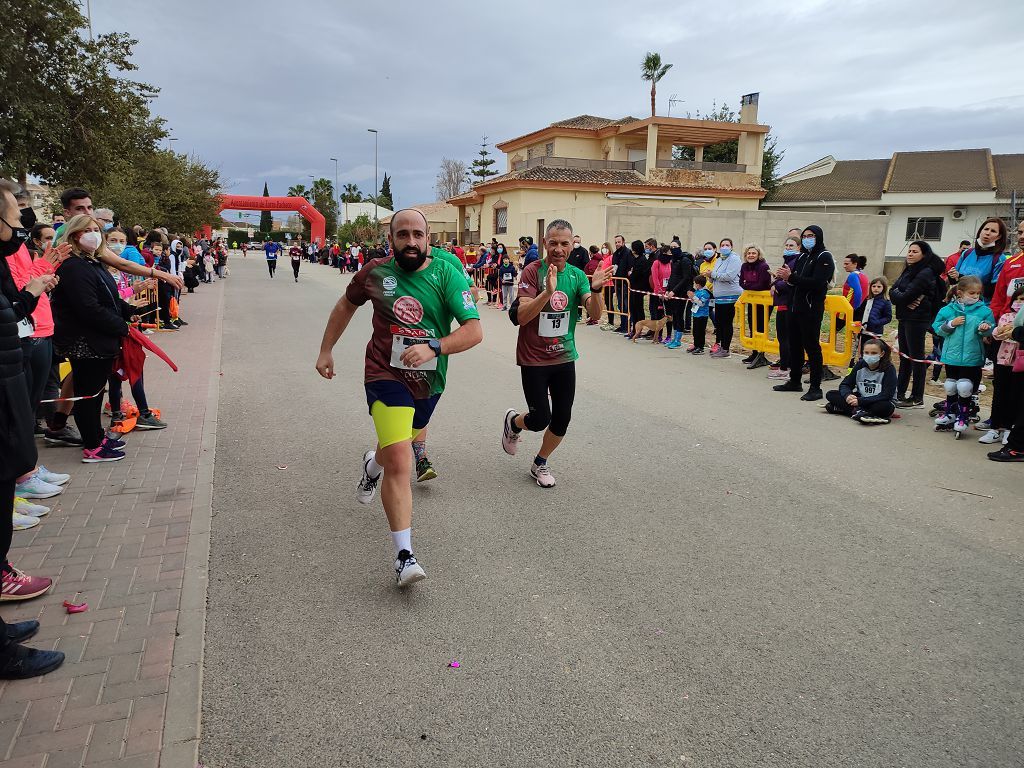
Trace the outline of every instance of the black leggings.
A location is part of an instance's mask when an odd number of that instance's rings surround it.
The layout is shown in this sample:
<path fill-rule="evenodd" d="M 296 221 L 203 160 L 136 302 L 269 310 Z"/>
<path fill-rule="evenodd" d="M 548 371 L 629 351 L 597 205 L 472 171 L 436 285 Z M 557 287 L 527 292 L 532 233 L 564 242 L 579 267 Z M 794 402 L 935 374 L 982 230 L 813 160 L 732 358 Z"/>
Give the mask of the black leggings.
<path fill-rule="evenodd" d="M 268 270 L 271 277 L 273 277 L 275 272 L 277 263 L 276 260 L 267 260 Z"/>
<path fill-rule="evenodd" d="M 789 326 L 788 322 L 789 314 L 788 310 L 780 310 L 776 314 L 776 337 L 779 347 L 779 365 L 781 370 L 788 370 L 790 357 L 789 342 Z"/>
<path fill-rule="evenodd" d="M 299 271 L 301 262 L 300 260 L 295 260 L 291 260 L 291 264 L 293 271 L 295 279 L 297 279 L 299 275 Z"/>
<path fill-rule="evenodd" d="M 804 358 L 806 353 L 810 371 L 810 386 L 811 390 L 820 389 L 822 376 L 823 362 L 820 340 L 821 323 L 823 312 L 813 311 L 806 313 L 796 313 L 791 310 L 786 312 L 788 316 L 788 337 L 790 382 L 799 385 L 801 381 Z"/>
<path fill-rule="evenodd" d="M 735 304 L 731 303 L 725 304 L 720 304 L 716 303 L 714 310 L 715 314 L 714 323 L 716 341 L 724 350 L 728 351 L 733 338 L 733 322 L 735 314 Z"/>
<path fill-rule="evenodd" d="M 117 412 L 121 411 L 122 398 L 122 380 L 119 375 L 115 373 L 111 373 L 108 383 L 108 402 L 110 403 L 112 412 Z M 130 385 L 132 395 L 135 399 L 135 405 L 141 413 L 147 413 L 149 409 L 144 387 L 144 378 L 141 374 L 135 383 Z"/>
<path fill-rule="evenodd" d="M 898 323 L 898 351 L 902 354 L 921 361 L 925 354 L 925 341 L 930 325 L 927 321 L 901 320 Z M 914 400 L 922 400 L 924 395 L 928 363 L 919 363 L 903 358 L 899 365 L 897 392 L 900 398 L 907 397 L 907 388 L 913 376 L 912 390 L 909 396 Z"/>
<path fill-rule="evenodd" d="M 556 436 L 563 437 L 566 433 L 571 417 L 576 381 L 574 361 L 562 364 L 541 366 L 521 366 L 521 375 L 524 394 L 529 410 L 524 417 L 524 423 L 527 430 L 537 432 L 547 428 Z"/>
<path fill-rule="evenodd" d="M 34 412 L 38 407 L 48 380 L 53 357 L 52 346 L 52 341 L 51 337 L 39 338 L 32 338 L 22 339 L 23 367 L 29 393 L 30 403 Z"/>
<path fill-rule="evenodd" d="M 629 329 L 632 333 L 636 323 L 640 320 L 646 319 L 644 304 L 644 294 L 629 292 Z"/>
<path fill-rule="evenodd" d="M 895 406 L 891 400 L 882 400 L 884 401 L 875 402 L 861 406 L 857 409 L 871 415 L 886 418 L 890 418 L 895 410 Z M 847 403 L 845 399 L 838 390 L 830 390 L 825 395 L 827 402 L 833 405 L 839 412 L 848 416 L 853 414 L 854 408 Z"/>
<path fill-rule="evenodd" d="M 672 323 L 674 331 L 679 332 L 683 332 L 686 328 L 686 309 L 688 302 L 683 299 L 671 299 L 666 302 L 667 309 L 672 317 Z"/>
<path fill-rule="evenodd" d="M 702 317 L 692 317 L 692 324 L 693 343 L 695 348 L 703 350 L 705 345 L 705 341 L 708 319 L 707 315 Z"/>
<path fill-rule="evenodd" d="M 113 362 L 113 358 L 85 359 L 70 358 L 73 377 L 74 397 L 89 397 L 74 403 L 73 412 L 83 443 L 83 447 L 90 450 L 99 447 L 105 435 L 101 425 L 101 416 L 103 399 L 102 395 L 93 397 L 107 385 Z"/>

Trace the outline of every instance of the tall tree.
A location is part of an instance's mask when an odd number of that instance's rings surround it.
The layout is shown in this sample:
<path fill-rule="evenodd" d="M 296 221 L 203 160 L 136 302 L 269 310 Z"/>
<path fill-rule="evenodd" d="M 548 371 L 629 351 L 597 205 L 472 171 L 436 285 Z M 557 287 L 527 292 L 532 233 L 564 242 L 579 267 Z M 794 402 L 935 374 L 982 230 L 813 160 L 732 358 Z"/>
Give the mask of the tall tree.
<path fill-rule="evenodd" d="M 303 184 L 297 184 L 288 188 L 286 195 L 289 197 L 302 197 L 310 200 L 311 191 L 306 188 Z"/>
<path fill-rule="evenodd" d="M 394 210 L 394 204 L 391 191 L 390 179 L 389 175 L 385 172 L 381 185 L 380 191 L 376 198 L 377 205 L 390 210 Z"/>
<path fill-rule="evenodd" d="M 498 171 L 491 168 L 495 163 L 488 150 L 487 136 L 484 136 L 478 152 L 478 157 L 472 161 L 469 171 L 470 175 L 476 178 L 478 182 L 486 181 L 488 177 L 498 175 Z"/>
<path fill-rule="evenodd" d="M 352 183 L 347 183 L 343 185 L 341 198 L 344 203 L 355 203 L 363 201 L 363 196 L 356 184 Z"/>
<path fill-rule="evenodd" d="M 770 131 L 765 137 L 761 174 L 761 186 L 770 193 L 778 186 L 779 171 L 785 150 L 779 149 L 777 138 Z M 735 164 L 738 158 L 738 140 L 732 140 L 704 147 L 703 162 Z M 714 103 L 711 113 L 701 113 L 699 109 L 695 114 L 687 113 L 687 117 L 701 120 L 723 122 L 739 122 L 739 115 L 725 103 L 719 106 Z M 694 152 L 692 147 L 673 147 L 673 158 L 681 160 L 694 160 Z"/>
<path fill-rule="evenodd" d="M 166 134 L 162 121 L 151 116 L 148 103 L 159 93 L 154 87 L 121 76 L 136 69 L 130 58 L 136 41 L 123 33 L 101 34 L 92 39 L 86 34 L 87 23 L 76 0 L 21 0 L 13 5 L 5 1 L 0 9 L 4 21 L 0 28 L 0 173 L 25 181 L 30 174 L 53 184 L 72 183 L 92 189 L 123 160 L 154 151 Z"/>
<path fill-rule="evenodd" d="M 316 209 L 325 217 L 326 232 L 332 234 L 336 232 L 338 227 L 338 204 L 335 196 L 333 182 L 325 178 L 315 179 L 308 198 Z"/>
<path fill-rule="evenodd" d="M 261 212 L 259 228 L 259 232 L 269 234 L 273 229 L 273 218 L 271 213 L 268 209 Z M 270 197 L 266 181 L 265 183 L 263 194 L 264 197 Z"/>
<path fill-rule="evenodd" d="M 673 64 L 663 64 L 659 53 L 647 52 L 644 60 L 642 64 L 642 80 L 651 82 L 651 114 L 653 118 L 656 113 L 656 88 L 657 84 L 667 73 L 672 68 Z"/>
<path fill-rule="evenodd" d="M 467 175 L 467 166 L 463 161 L 443 158 L 436 178 L 435 189 L 438 200 L 443 201 L 462 193 L 466 187 Z"/>

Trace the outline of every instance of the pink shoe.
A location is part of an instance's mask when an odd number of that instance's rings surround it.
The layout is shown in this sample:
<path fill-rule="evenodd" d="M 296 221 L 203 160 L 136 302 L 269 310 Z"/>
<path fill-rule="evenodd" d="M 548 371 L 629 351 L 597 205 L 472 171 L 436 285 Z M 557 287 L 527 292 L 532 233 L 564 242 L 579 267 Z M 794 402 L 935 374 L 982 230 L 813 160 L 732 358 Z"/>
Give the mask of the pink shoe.
<path fill-rule="evenodd" d="M 712 346 L 709 353 L 713 354 L 719 351 L 720 351 L 721 347 L 717 342 L 712 345 Z"/>
<path fill-rule="evenodd" d="M 503 422 L 502 448 L 508 455 L 516 455 L 518 444 L 521 436 L 512 429 L 512 423 L 517 414 L 514 409 L 507 409 Z"/>

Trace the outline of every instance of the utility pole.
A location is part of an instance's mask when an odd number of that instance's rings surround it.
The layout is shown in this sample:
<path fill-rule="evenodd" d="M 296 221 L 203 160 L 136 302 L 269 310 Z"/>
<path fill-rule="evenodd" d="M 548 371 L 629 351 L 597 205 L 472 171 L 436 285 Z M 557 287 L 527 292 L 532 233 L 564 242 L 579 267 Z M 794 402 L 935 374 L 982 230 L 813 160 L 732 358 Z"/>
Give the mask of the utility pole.
<path fill-rule="evenodd" d="M 338 201 L 340 206 L 341 200 L 341 195 L 340 190 L 338 184 L 338 162 L 337 158 L 332 157 L 330 158 L 335 164 L 335 192 L 338 196 Z"/>
<path fill-rule="evenodd" d="M 370 128 L 368 131 L 374 134 L 375 138 L 375 159 L 374 163 L 375 173 L 374 211 L 375 209 L 374 221 L 376 225 L 378 218 L 378 197 L 379 193 L 378 186 L 378 136 L 379 138 L 378 130 Z"/>

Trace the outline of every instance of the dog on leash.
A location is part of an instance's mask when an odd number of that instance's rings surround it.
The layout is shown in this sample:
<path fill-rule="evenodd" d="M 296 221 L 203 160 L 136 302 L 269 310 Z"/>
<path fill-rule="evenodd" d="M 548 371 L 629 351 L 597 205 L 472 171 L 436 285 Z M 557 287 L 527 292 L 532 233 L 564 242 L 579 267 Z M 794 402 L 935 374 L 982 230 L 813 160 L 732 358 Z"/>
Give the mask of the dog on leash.
<path fill-rule="evenodd" d="M 646 319 L 637 321 L 634 326 L 634 331 L 633 342 L 637 343 L 645 332 L 649 330 L 652 332 L 652 343 L 658 343 L 660 337 L 666 326 L 669 319 L 667 315 L 658 320 Z"/>

